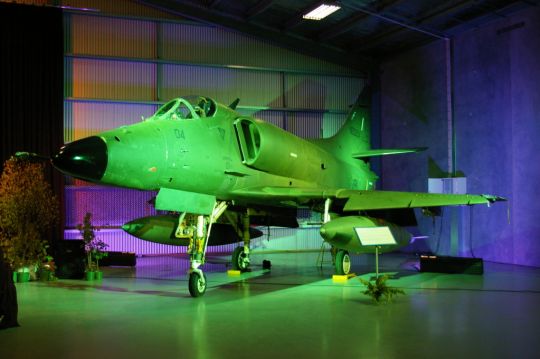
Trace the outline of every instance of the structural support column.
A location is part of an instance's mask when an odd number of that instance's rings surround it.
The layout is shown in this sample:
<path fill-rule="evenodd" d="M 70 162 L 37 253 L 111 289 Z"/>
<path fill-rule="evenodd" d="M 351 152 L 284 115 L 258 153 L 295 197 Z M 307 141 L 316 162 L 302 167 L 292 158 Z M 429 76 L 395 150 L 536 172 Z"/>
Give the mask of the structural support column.
<path fill-rule="evenodd" d="M 371 87 L 371 107 L 370 111 L 371 119 L 370 130 L 371 148 L 382 148 L 381 131 L 382 123 L 381 125 L 382 116 L 381 107 L 382 109 L 381 88 L 381 71 L 379 67 L 370 72 L 369 84 Z M 384 181 L 382 171 L 382 156 L 370 158 L 370 165 L 371 169 L 380 177 L 379 186 L 381 189 Z"/>
<path fill-rule="evenodd" d="M 454 87 L 453 82 L 453 40 L 450 38 L 445 39 L 446 77 L 446 83 L 447 125 L 448 143 L 447 147 L 448 151 L 447 172 L 453 177 L 456 173 L 456 151 L 455 144 L 456 146 L 454 116 L 454 104 L 453 91 Z"/>
<path fill-rule="evenodd" d="M 454 109 L 453 58 L 453 40 L 450 38 L 445 38 L 445 45 L 446 71 L 446 87 L 447 125 L 447 170 L 449 177 L 455 177 L 457 172 L 456 161 L 456 143 Z M 458 252 L 460 235 L 460 229 L 463 217 L 463 210 L 459 207 L 452 207 L 450 210 L 450 256 L 457 256 Z"/>

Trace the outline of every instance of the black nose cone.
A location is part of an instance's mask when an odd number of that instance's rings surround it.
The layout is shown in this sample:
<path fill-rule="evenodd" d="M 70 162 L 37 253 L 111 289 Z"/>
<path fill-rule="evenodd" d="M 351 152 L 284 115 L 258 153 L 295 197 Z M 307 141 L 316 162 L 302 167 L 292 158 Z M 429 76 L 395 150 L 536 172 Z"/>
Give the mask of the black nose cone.
<path fill-rule="evenodd" d="M 72 176 L 78 178 L 91 181 L 98 181 L 102 178 L 107 166 L 107 145 L 100 137 L 94 136 L 72 142 L 62 147 L 59 153 L 54 156 L 52 160 L 53 165 L 59 170 L 64 173 Z"/>

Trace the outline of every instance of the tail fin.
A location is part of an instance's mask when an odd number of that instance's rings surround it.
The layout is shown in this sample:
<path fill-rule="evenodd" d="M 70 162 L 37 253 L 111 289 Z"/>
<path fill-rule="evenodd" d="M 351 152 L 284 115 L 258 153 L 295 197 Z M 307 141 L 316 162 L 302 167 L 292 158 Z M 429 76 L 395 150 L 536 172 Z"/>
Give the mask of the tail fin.
<path fill-rule="evenodd" d="M 371 125 L 370 107 L 371 103 L 371 92 L 370 87 L 366 85 L 351 109 L 344 124 L 336 135 L 323 141 L 324 145 L 333 153 L 339 157 L 348 159 L 352 158 L 363 159 L 380 156 L 413 153 L 424 151 L 427 147 L 405 148 L 381 149 L 371 149 L 371 135 L 370 137 Z"/>
<path fill-rule="evenodd" d="M 370 108 L 371 98 L 371 91 L 370 86 L 366 85 L 352 107 L 344 124 L 334 136 L 325 140 L 326 144 L 332 152 L 341 157 L 351 158 L 355 154 L 362 153 L 370 150 L 371 146 L 370 130 L 371 124 Z"/>

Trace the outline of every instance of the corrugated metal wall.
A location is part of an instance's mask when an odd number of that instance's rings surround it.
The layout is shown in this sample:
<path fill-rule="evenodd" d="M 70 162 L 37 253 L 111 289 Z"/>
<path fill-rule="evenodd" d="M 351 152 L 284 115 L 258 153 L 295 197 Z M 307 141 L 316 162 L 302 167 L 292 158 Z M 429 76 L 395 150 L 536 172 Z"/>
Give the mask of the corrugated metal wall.
<path fill-rule="evenodd" d="M 126 222 L 126 218 L 133 219 L 147 216 L 156 215 L 155 209 L 148 203 L 157 193 L 150 191 L 142 191 L 120 188 L 97 186 L 67 186 L 65 195 L 67 207 L 66 208 L 66 227 L 75 227 L 82 222 L 84 215 L 88 212 L 92 213 L 92 221 L 95 226 L 103 226 L 107 227 L 114 226 L 119 227 Z"/>
<path fill-rule="evenodd" d="M 209 67 L 177 65 L 163 65 L 160 91 L 162 99 L 167 100 L 185 94 L 203 94 L 224 103 L 229 103 L 240 97 L 242 106 L 257 106 L 269 104 L 279 99 L 282 86 L 281 75 L 274 73 L 268 72 Z"/>
<path fill-rule="evenodd" d="M 128 0 L 48 0 L 46 2 L 52 5 L 57 5 L 60 3 L 65 6 L 83 9 L 89 9 L 95 11 L 99 11 L 99 14 L 106 15 L 111 15 L 125 17 L 137 17 L 148 18 L 169 19 L 178 20 L 178 17 L 163 11 L 157 10 L 140 4 L 136 1 Z M 28 0 L 32 2 L 36 0 Z"/>
<path fill-rule="evenodd" d="M 263 120 L 281 128 L 284 128 L 284 113 L 281 111 L 269 111 L 267 110 L 263 111 L 240 108 L 239 107 L 238 112 L 242 115 L 251 116 L 255 118 Z"/>
<path fill-rule="evenodd" d="M 180 61 L 193 62 L 205 64 L 215 64 L 244 66 L 266 68 L 272 68 L 303 71 L 334 72 L 349 74 L 353 71 L 340 66 L 326 62 L 281 48 L 278 48 L 263 41 L 235 32 L 216 27 L 193 24 L 162 23 L 161 53 L 163 58 Z"/>
<path fill-rule="evenodd" d="M 152 59 L 156 57 L 156 22 L 130 19 L 116 19 L 96 16 L 78 15 L 72 15 L 71 20 L 70 37 L 77 41 L 73 41 L 71 51 L 76 54 L 83 54 L 116 56 L 132 58 Z"/>
<path fill-rule="evenodd" d="M 141 121 L 141 116 L 148 117 L 152 115 L 157 109 L 157 105 L 116 103 L 70 101 L 66 101 L 64 105 L 64 126 L 66 130 L 64 141 L 69 142 L 85 137 L 93 135 L 106 130 L 124 125 L 132 124 Z"/>
<path fill-rule="evenodd" d="M 327 137 L 335 133 L 345 118 L 347 110 L 363 87 L 364 80 L 348 69 L 271 45 L 244 35 L 214 27 L 182 21 L 170 21 L 170 15 L 162 17 L 159 12 L 127 1 L 80 1 L 70 1 L 70 6 L 98 8 L 103 12 L 82 14 L 69 11 L 65 13 L 65 141 L 68 142 L 112 128 L 140 121 L 141 116 L 148 117 L 164 102 L 172 98 L 189 94 L 200 94 L 212 97 L 221 103 L 229 103 L 238 97 L 242 99 L 238 112 L 265 120 L 303 137 Z M 94 214 L 94 224 L 100 226 L 118 226 L 132 219 L 155 213 L 147 201 L 155 194 L 123 189 L 88 185 L 83 181 L 74 181 L 66 190 L 66 238 L 78 238 L 78 232 L 70 228 L 81 222 L 87 210 Z M 273 228 L 270 233 L 271 241 L 261 238 L 253 242 L 254 249 L 267 250 L 296 250 L 319 249 L 321 241 L 316 228 L 295 230 Z M 186 249 L 148 243 L 131 237 L 115 227 L 98 233 L 109 245 L 110 250 L 129 251 L 141 254 L 178 253 Z M 236 244 L 213 249 L 219 251 L 232 251 Z M 115 14 L 115 17 L 104 16 L 103 13 Z"/>
<path fill-rule="evenodd" d="M 148 101 L 154 99 L 156 91 L 156 64 L 150 63 L 127 61 L 104 60 L 80 58 L 72 58 L 72 79 L 73 83 L 72 88 L 74 98 L 82 98 L 115 100 Z"/>
<path fill-rule="evenodd" d="M 353 103 L 363 87 L 363 80 L 359 78 L 330 76 L 293 74 L 289 74 L 286 79 L 285 93 L 286 95 L 287 106 L 293 108 L 316 109 L 332 109 L 343 110 Z"/>

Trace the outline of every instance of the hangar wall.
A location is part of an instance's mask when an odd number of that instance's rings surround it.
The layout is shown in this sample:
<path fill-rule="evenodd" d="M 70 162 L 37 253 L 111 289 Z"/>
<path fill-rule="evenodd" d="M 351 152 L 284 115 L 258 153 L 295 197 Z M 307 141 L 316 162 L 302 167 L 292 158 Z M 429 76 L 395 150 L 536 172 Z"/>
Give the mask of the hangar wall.
<path fill-rule="evenodd" d="M 537 155 L 540 151 L 540 122 L 538 116 L 540 110 L 540 10 L 529 10 L 466 32 L 454 37 L 454 110 L 456 170 L 467 177 L 468 192 L 495 194 L 509 198 L 508 205 L 498 203 L 490 208 L 478 206 L 463 210 L 462 216 L 460 246 L 462 255 L 473 255 L 492 261 L 540 267 L 540 222 L 537 217 L 540 209 L 536 194 L 540 176 L 540 168 L 537 164 Z M 427 177 L 440 177 L 447 171 L 449 134 L 447 120 L 445 43 L 440 41 L 401 55 L 382 65 L 382 143 L 383 147 L 418 146 L 430 146 L 427 152 L 414 156 L 384 158 L 382 166 L 382 189 L 427 191 Z M 438 247 L 441 254 L 448 254 L 450 211 L 444 211 L 442 226 L 429 220 L 422 223 L 423 232 L 431 237 L 428 244 L 433 251 Z"/>
<path fill-rule="evenodd" d="M 362 76 L 352 70 L 284 49 L 250 37 L 220 28 L 182 20 L 126 0 L 118 1 L 70 1 L 69 6 L 99 8 L 101 12 L 68 10 L 64 13 L 65 51 L 65 85 L 64 138 L 67 143 L 117 126 L 135 123 L 148 116 L 169 99 L 187 94 L 197 94 L 209 96 L 222 103 L 229 103 L 240 97 L 239 112 L 263 119 L 303 137 L 328 137 L 336 132 L 345 119 L 348 108 L 365 85 Z M 94 224 L 102 228 L 99 234 L 110 244 L 109 250 L 132 251 L 140 254 L 155 253 L 178 253 L 178 247 L 153 244 L 138 240 L 123 233 L 119 226 L 132 219 L 153 214 L 155 210 L 146 202 L 155 194 L 123 189 L 97 186 L 75 179 L 66 186 L 66 238 L 78 238 L 79 234 L 75 227 L 89 210 L 94 216 Z M 287 237 L 293 240 L 281 245 L 281 241 L 254 243 L 255 247 L 268 250 L 295 249 L 318 249 L 322 243 L 318 235 L 306 236 L 304 232 L 274 230 L 270 237 Z M 232 245 L 218 250 L 223 251 L 232 250 Z"/>

